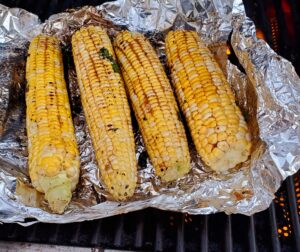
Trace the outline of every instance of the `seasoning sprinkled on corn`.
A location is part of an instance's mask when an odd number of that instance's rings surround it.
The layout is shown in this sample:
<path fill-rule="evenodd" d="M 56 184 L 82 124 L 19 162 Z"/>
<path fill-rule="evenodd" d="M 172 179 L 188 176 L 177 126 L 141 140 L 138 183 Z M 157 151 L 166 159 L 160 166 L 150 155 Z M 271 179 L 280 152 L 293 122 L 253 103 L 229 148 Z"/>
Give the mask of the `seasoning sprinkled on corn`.
<path fill-rule="evenodd" d="M 73 53 L 79 85 L 82 103 L 98 164 L 101 172 L 101 176 L 107 189 L 116 200 L 125 200 L 134 194 L 137 178 L 137 168 L 135 152 L 135 146 L 129 106 L 124 85 L 115 58 L 114 52 L 109 38 L 105 30 L 100 27 L 94 26 L 90 26 L 82 28 L 73 35 L 72 40 Z"/>

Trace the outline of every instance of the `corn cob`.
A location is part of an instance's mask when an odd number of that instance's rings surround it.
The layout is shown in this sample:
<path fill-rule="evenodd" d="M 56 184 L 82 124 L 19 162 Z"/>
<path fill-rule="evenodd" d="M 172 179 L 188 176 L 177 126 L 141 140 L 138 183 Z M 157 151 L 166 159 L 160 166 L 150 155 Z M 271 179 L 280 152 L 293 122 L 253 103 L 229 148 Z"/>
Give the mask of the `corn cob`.
<path fill-rule="evenodd" d="M 222 71 L 209 50 L 200 39 L 196 32 L 190 31 L 179 30 L 169 32 L 166 38 L 166 50 L 168 62 L 171 72 L 172 79 L 181 108 L 186 118 L 197 151 L 204 162 L 214 170 L 219 171 L 227 170 L 234 167 L 241 162 L 246 161 L 249 155 L 251 146 L 250 136 L 247 125 L 238 106 L 235 103 L 235 98 L 225 77 Z"/>
<path fill-rule="evenodd" d="M 73 53 L 79 84 L 82 104 L 92 139 L 97 161 L 100 168 L 102 179 L 107 189 L 116 200 L 124 200 L 133 195 L 136 186 L 137 176 L 137 168 L 135 152 L 135 147 L 129 106 L 123 81 L 116 63 L 113 49 L 109 38 L 105 30 L 100 27 L 92 26 L 81 28 L 73 35 L 72 40 Z"/>
<path fill-rule="evenodd" d="M 179 117 L 177 104 L 167 77 L 161 64 L 154 50 L 144 36 L 138 33 L 132 33 L 125 31 L 118 34 L 115 40 L 115 51 L 121 67 L 125 82 L 133 107 L 149 156 L 158 175 L 165 181 L 171 181 L 181 177 L 189 171 L 190 167 L 190 159 L 186 136 L 184 129 Z"/>
<path fill-rule="evenodd" d="M 71 199 L 71 193 L 75 188 L 78 182 L 80 162 L 74 130 L 64 75 L 62 57 L 59 42 L 56 38 L 39 35 L 32 40 L 29 49 L 26 70 L 27 87 L 26 92 L 26 96 L 27 114 L 26 121 L 28 140 L 29 164 L 29 173 L 33 186 L 40 192 L 45 193 L 45 197 L 52 211 L 56 213 L 62 213 Z"/>

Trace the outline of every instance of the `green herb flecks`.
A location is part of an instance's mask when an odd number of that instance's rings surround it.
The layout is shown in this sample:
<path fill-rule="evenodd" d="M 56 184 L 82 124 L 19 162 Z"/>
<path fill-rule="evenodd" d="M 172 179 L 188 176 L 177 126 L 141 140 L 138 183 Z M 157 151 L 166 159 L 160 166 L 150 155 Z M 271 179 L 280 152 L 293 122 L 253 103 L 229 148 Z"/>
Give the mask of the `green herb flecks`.
<path fill-rule="evenodd" d="M 102 47 L 99 52 L 101 57 L 104 59 L 106 59 L 110 61 L 114 72 L 116 73 L 120 73 L 120 69 L 118 65 L 113 57 L 109 52 L 107 48 L 103 47 Z"/>

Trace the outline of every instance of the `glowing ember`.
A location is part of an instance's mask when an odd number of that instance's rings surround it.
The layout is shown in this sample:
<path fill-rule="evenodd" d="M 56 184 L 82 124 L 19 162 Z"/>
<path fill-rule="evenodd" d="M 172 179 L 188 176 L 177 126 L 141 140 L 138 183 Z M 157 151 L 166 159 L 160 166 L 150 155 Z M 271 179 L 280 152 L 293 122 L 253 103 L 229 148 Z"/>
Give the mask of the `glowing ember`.
<path fill-rule="evenodd" d="M 273 48 L 276 51 L 278 51 L 279 47 L 278 42 L 279 34 L 279 30 L 277 17 L 274 5 L 269 5 L 267 9 L 267 17 L 268 17 L 271 28 L 271 32 Z"/>
<path fill-rule="evenodd" d="M 256 30 L 256 34 L 257 38 L 265 40 L 265 36 L 262 30 L 258 28 Z"/>
<path fill-rule="evenodd" d="M 226 54 L 229 56 L 231 53 L 231 51 L 229 47 L 227 47 L 226 50 Z"/>

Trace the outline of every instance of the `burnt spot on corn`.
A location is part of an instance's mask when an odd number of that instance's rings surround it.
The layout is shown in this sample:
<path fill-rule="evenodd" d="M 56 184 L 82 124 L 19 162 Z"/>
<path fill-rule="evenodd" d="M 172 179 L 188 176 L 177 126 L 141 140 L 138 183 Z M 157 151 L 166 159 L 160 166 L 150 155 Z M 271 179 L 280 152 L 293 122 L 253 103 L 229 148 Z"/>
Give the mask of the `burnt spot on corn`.
<path fill-rule="evenodd" d="M 119 128 L 114 128 L 112 124 L 108 124 L 107 126 L 109 132 L 110 131 L 116 132 Z"/>
<path fill-rule="evenodd" d="M 107 130 L 110 131 L 116 132 L 118 129 L 119 128 L 111 128 Z"/>

